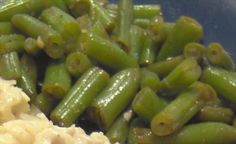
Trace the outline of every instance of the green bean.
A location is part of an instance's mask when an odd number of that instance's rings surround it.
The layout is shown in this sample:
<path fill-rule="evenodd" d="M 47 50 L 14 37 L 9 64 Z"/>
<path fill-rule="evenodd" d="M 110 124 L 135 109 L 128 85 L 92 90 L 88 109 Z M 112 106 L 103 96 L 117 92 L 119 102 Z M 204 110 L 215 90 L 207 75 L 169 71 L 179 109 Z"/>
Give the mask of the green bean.
<path fill-rule="evenodd" d="M 0 2 L 0 21 L 6 20 L 10 20 L 13 15 L 20 13 L 37 14 L 43 9 L 47 7 L 53 6 L 54 5 L 64 10 L 65 11 L 67 11 L 67 9 L 65 5 L 63 0 L 49 0 L 51 1 L 45 0 L 20 0 L 22 1 L 15 0 L 7 1 L 9 0 L 4 0 Z"/>
<path fill-rule="evenodd" d="M 62 57 L 64 53 L 64 49 L 61 48 L 60 45 L 64 44 L 64 40 L 62 38 L 59 33 L 58 33 L 54 30 L 48 25 L 42 22 L 35 18 L 25 14 L 17 14 L 12 17 L 12 22 L 14 26 L 23 32 L 29 35 L 34 38 L 41 40 L 42 44 L 46 47 L 44 49 L 47 54 L 51 57 L 54 58 L 58 58 Z"/>
<path fill-rule="evenodd" d="M 89 59 L 86 55 L 80 52 L 75 52 L 71 53 L 67 56 L 65 64 L 68 71 L 72 76 L 77 77 L 81 76 L 83 73 L 93 66 L 93 65 Z"/>
<path fill-rule="evenodd" d="M 135 132 L 136 132 L 135 129 L 138 128 L 142 128 L 146 127 L 145 122 L 145 121 L 140 118 L 136 118 L 131 121 L 131 122 L 129 131 L 127 144 L 138 144 L 138 138 L 135 136 L 137 136 Z"/>
<path fill-rule="evenodd" d="M 154 134 L 158 136 L 164 136 L 169 135 L 173 133 L 177 130 L 181 128 L 187 122 L 198 112 L 202 109 L 205 104 L 216 99 L 216 94 L 214 90 L 210 85 L 199 82 L 195 82 L 186 90 L 182 92 L 178 95 L 176 99 L 175 99 L 153 118 L 151 122 L 151 128 Z"/>
<path fill-rule="evenodd" d="M 101 23 L 107 31 L 108 30 L 112 30 L 114 28 L 115 24 L 114 20 L 110 17 L 106 9 L 97 3 L 98 2 L 93 1 L 91 4 L 91 5 L 90 9 L 92 22 L 95 23 L 98 21 L 101 22 Z"/>
<path fill-rule="evenodd" d="M 151 35 L 149 34 L 151 33 L 146 33 L 145 36 L 144 41 L 144 45 L 141 51 L 140 59 L 139 60 L 139 64 L 142 65 L 148 65 L 153 63 L 155 59 L 155 55 L 157 47 L 157 46 L 152 39 Z"/>
<path fill-rule="evenodd" d="M 67 6 L 70 10 L 73 15 L 77 17 L 80 16 L 81 16 L 89 12 L 91 3 L 92 0 L 64 0 Z"/>
<path fill-rule="evenodd" d="M 236 128 L 236 118 L 234 117 L 232 124 L 232 126 Z"/>
<path fill-rule="evenodd" d="M 32 102 L 34 101 L 37 94 L 36 85 L 36 80 L 33 76 L 28 73 L 30 73 L 29 70 L 33 72 L 35 68 L 36 65 L 34 59 L 28 55 L 24 54 L 21 58 L 20 60 L 21 72 L 21 76 L 18 82 L 19 82 L 19 85 L 26 94 L 30 97 L 30 101 Z"/>
<path fill-rule="evenodd" d="M 157 59 L 158 61 L 163 60 L 169 57 L 172 57 L 178 55 L 182 53 L 185 45 L 190 42 L 196 42 L 200 40 L 202 38 L 203 34 L 203 29 L 201 25 L 195 20 L 189 17 L 183 16 L 181 16 L 177 21 L 164 44 L 160 50 L 160 51 L 158 54 Z"/>
<path fill-rule="evenodd" d="M 30 37 L 26 39 L 25 38 L 24 45 L 24 50 L 29 54 L 34 55 L 38 55 L 40 51 L 43 47 L 40 42 L 40 40 L 37 41 L 36 39 Z"/>
<path fill-rule="evenodd" d="M 44 22 L 48 24 L 60 34 L 66 40 L 67 52 L 69 52 L 74 51 L 77 47 L 76 42 L 78 39 L 80 32 L 80 26 L 74 18 L 68 14 L 56 7 L 51 7 L 49 8 L 44 10 L 41 14 L 40 19 Z M 75 44 L 75 46 L 72 45 Z"/>
<path fill-rule="evenodd" d="M 25 38 L 23 35 L 15 34 L 10 34 L 6 35 L 1 35 L 0 38 L 0 54 L 3 54 L 8 53 L 14 51 L 20 52 L 23 51 L 24 46 L 24 42 Z"/>
<path fill-rule="evenodd" d="M 141 27 L 142 28 L 146 28 L 150 25 L 151 21 L 150 19 L 138 18 L 139 19 L 134 19 L 133 25 L 134 24 Z"/>
<path fill-rule="evenodd" d="M 68 126 L 72 125 L 75 121 L 84 111 L 90 104 L 93 100 L 96 95 L 104 88 L 109 80 L 109 75 L 104 71 L 103 70 L 96 67 L 92 67 L 94 68 L 91 68 L 82 75 L 73 86 L 62 101 L 59 104 L 52 112 L 50 116 L 51 119 L 56 123 L 57 123 L 62 126 Z"/>
<path fill-rule="evenodd" d="M 100 23 L 102 22 L 98 21 L 97 22 L 96 21 L 90 29 L 89 29 L 91 33 L 93 33 L 108 40 L 110 40 L 110 36 L 109 35 L 102 24 Z"/>
<path fill-rule="evenodd" d="M 236 92 L 235 94 L 236 86 L 236 77 L 235 72 L 230 72 L 226 70 L 220 68 L 212 67 L 207 67 L 209 68 L 205 68 L 202 75 L 202 81 L 203 81 L 211 85 L 220 95 L 234 103 L 236 103 Z"/>
<path fill-rule="evenodd" d="M 167 102 L 163 99 L 158 97 L 153 90 L 148 87 L 144 87 L 146 88 L 142 88 L 139 93 L 135 96 L 135 98 L 132 103 L 132 108 L 135 113 L 140 117 L 146 120 L 151 121 L 154 116 L 162 110 L 164 109 L 167 104 Z"/>
<path fill-rule="evenodd" d="M 19 80 L 21 76 L 21 71 L 19 59 L 17 52 L 12 52 L 8 53 L 5 54 L 1 55 L 0 56 L 0 76 L 5 79 L 10 79 Z"/>
<path fill-rule="evenodd" d="M 120 47 L 110 41 L 96 35 L 92 33 L 83 33 L 82 37 L 80 38 L 82 51 L 90 57 L 94 59 L 100 63 L 111 68 L 116 69 L 114 70 L 119 70 L 131 67 L 138 67 L 138 65 L 136 61 L 122 50 Z"/>
<path fill-rule="evenodd" d="M 127 106 L 135 95 L 138 89 L 139 84 L 140 74 L 139 69 L 134 68 L 130 68 L 119 72 L 113 76 L 108 84 L 104 90 L 96 97 L 88 110 L 88 114 L 89 116 L 101 129 L 105 130 L 109 129 L 112 124 L 117 117 Z"/>
<path fill-rule="evenodd" d="M 130 48 L 129 55 L 135 59 L 137 61 L 139 60 L 141 52 L 142 46 L 143 48 L 144 38 L 144 29 L 141 28 L 135 25 L 132 25 L 130 30 L 130 34 L 132 37 L 130 39 Z"/>
<path fill-rule="evenodd" d="M 160 80 L 157 74 L 153 72 L 148 70 L 149 69 L 143 68 L 141 70 L 141 79 L 140 84 L 141 88 L 148 87 L 152 89 L 153 91 L 157 91 L 159 89 L 160 85 Z"/>
<path fill-rule="evenodd" d="M 183 51 L 185 58 L 192 57 L 196 58 L 199 62 L 201 60 L 203 55 L 204 55 L 205 49 L 205 48 L 202 44 L 194 42 L 190 43 L 188 43 L 184 48 L 184 53 Z"/>
<path fill-rule="evenodd" d="M 221 67 L 228 70 L 233 71 L 235 70 L 235 65 L 233 60 L 229 54 L 230 53 L 227 53 L 221 44 L 214 42 L 212 44 L 211 42 L 206 50 L 206 56 L 211 65 Z"/>
<path fill-rule="evenodd" d="M 0 35 L 12 34 L 13 32 L 14 31 L 12 26 L 10 22 L 0 22 Z"/>
<path fill-rule="evenodd" d="M 48 116 L 53 109 L 54 109 L 58 102 L 58 100 L 53 97 L 43 93 L 41 93 L 38 95 L 37 96 L 34 103 L 37 108 L 39 108 L 44 114 Z"/>
<path fill-rule="evenodd" d="M 91 19 L 89 15 L 87 14 L 85 14 L 81 16 L 76 19 L 77 23 L 80 25 L 81 31 L 86 30 L 88 30 L 92 25 Z"/>
<path fill-rule="evenodd" d="M 182 62 L 171 72 L 161 81 L 159 90 L 157 91 L 162 94 L 161 95 L 165 96 L 169 96 L 174 95 L 183 90 L 196 81 L 200 78 L 202 70 L 201 69 L 196 60 L 197 59 L 191 58 L 187 58 L 189 59 L 186 59 Z"/>
<path fill-rule="evenodd" d="M 131 27 L 132 21 L 133 23 L 133 0 L 120 0 L 118 6 L 117 26 L 116 33 L 117 37 L 117 41 L 126 49 L 128 49 L 129 45 L 130 45 L 129 40 L 130 42 L 130 34 L 128 33 Z"/>
<path fill-rule="evenodd" d="M 185 127 L 179 131 L 174 134 L 169 136 L 159 137 L 152 134 L 151 130 L 147 129 L 143 129 L 137 128 L 136 130 L 138 135 L 138 139 L 139 143 L 137 144 L 182 144 L 186 143 L 191 144 L 232 144 L 236 142 L 236 137 L 235 139 L 236 133 L 236 129 L 233 127 L 223 123 L 211 122 L 208 122 L 204 123 L 192 124 Z"/>
<path fill-rule="evenodd" d="M 116 119 L 116 120 L 109 129 L 106 134 L 106 135 L 109 139 L 112 144 L 118 143 L 121 144 L 125 144 L 129 130 L 129 123 L 130 119 L 125 118 L 124 114 L 121 115 L 121 116 Z"/>
<path fill-rule="evenodd" d="M 173 57 L 166 59 L 166 60 L 154 63 L 147 66 L 147 69 L 156 73 L 157 73 L 157 74 L 160 78 L 164 78 L 165 77 L 173 70 L 181 63 L 184 61 L 184 56 L 180 55 L 180 56 Z"/>
<path fill-rule="evenodd" d="M 205 122 L 219 122 L 228 123 L 228 124 L 232 123 L 233 119 L 234 113 L 230 108 L 215 106 L 206 106 L 202 108 L 198 115 L 199 120 Z"/>
<path fill-rule="evenodd" d="M 61 61 L 54 61 L 49 64 L 46 69 L 44 80 L 42 88 L 42 92 L 46 94 L 48 94 L 60 99 L 64 97 L 70 89 L 71 87 L 71 78 L 66 68 L 65 63 L 60 60 Z"/>

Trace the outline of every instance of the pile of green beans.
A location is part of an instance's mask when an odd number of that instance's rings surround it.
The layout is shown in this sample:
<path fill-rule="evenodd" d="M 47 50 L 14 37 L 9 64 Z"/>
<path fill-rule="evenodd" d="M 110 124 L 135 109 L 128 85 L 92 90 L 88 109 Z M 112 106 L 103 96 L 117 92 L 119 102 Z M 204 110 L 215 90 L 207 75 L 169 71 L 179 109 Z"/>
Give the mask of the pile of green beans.
<path fill-rule="evenodd" d="M 17 85 L 30 97 L 30 103 L 36 106 L 47 115 L 49 119 L 60 126 L 70 126 L 74 124 L 81 126 L 80 122 L 84 121 L 95 124 L 98 128 L 96 130 L 103 131 L 108 137 L 112 143 L 131 144 L 236 144 L 236 118 L 234 114 L 236 110 L 236 75 L 234 61 L 221 44 L 213 42 L 206 46 L 201 43 L 203 36 L 203 28 L 199 22 L 189 16 L 181 16 L 174 22 L 164 21 L 160 5 L 154 4 L 139 5 L 130 0 L 119 0 L 118 4 L 112 4 L 105 0 L 29 0 L 20 2 L 14 1 L 0 1 L 0 76 L 6 79 L 13 79 L 17 81 Z M 86 130 L 91 131 L 86 127 L 82 127 Z"/>

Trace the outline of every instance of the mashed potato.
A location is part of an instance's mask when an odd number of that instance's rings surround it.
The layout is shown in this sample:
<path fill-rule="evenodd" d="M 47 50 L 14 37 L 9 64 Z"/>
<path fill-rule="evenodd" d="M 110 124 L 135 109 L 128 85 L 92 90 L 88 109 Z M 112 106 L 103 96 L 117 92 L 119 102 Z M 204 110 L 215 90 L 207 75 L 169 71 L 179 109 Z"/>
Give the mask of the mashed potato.
<path fill-rule="evenodd" d="M 68 128 L 59 127 L 54 125 L 51 121 L 48 120 L 44 114 L 38 113 L 34 114 L 30 113 L 29 99 L 23 91 L 19 88 L 15 87 L 16 82 L 11 80 L 11 81 L 4 80 L 0 78 L 0 139 L 0 144 L 110 144 L 108 138 L 101 133 L 95 132 L 88 136 L 81 128 L 73 126 Z"/>

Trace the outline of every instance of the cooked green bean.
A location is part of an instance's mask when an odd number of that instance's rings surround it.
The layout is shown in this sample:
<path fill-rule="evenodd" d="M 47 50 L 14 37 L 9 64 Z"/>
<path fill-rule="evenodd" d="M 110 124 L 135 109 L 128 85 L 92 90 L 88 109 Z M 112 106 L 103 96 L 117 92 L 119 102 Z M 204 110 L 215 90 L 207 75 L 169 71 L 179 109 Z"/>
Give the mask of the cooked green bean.
<path fill-rule="evenodd" d="M 40 50 L 43 48 L 39 40 L 38 41 L 35 39 L 30 37 L 26 39 L 25 38 L 24 45 L 24 49 L 28 54 L 35 55 L 39 54 Z"/>
<path fill-rule="evenodd" d="M 85 54 L 94 59 L 100 63 L 114 69 L 118 70 L 127 68 L 132 67 L 138 67 L 138 65 L 134 58 L 131 57 L 127 54 L 118 46 L 110 41 L 96 35 L 92 33 L 83 33 L 83 34 L 80 40 L 81 40 L 81 47 Z"/>
<path fill-rule="evenodd" d="M 223 123 L 211 122 L 207 122 L 205 123 L 201 123 L 188 125 L 179 131 L 172 135 L 163 137 L 154 136 L 151 131 L 152 130 L 146 129 L 135 129 L 139 132 L 135 132 L 140 135 L 138 137 L 139 144 L 171 144 L 182 144 L 186 143 L 197 144 L 232 144 L 236 142 L 236 137 L 235 139 L 236 133 L 236 129 L 233 127 L 229 125 Z"/>
<path fill-rule="evenodd" d="M 0 35 L 0 54 L 3 54 L 15 51 L 19 52 L 23 51 L 24 47 L 24 43 L 25 37 L 23 35 L 15 34 L 9 34 L 5 35 Z"/>
<path fill-rule="evenodd" d="M 90 9 L 92 22 L 94 23 L 98 21 L 101 22 L 101 23 L 107 31 L 108 30 L 112 30 L 114 28 L 115 24 L 114 19 L 112 19 L 105 8 L 101 6 L 95 1 L 91 3 L 91 5 Z"/>
<path fill-rule="evenodd" d="M 146 19 L 140 18 L 138 19 L 134 19 L 134 23 L 133 21 L 134 24 L 143 28 L 146 28 L 150 25 L 151 21 L 150 19 Z"/>
<path fill-rule="evenodd" d="M 234 113 L 230 108 L 215 106 L 206 106 L 202 108 L 198 115 L 199 120 L 205 122 L 219 122 L 228 123 L 228 124 L 232 123 L 233 119 Z"/>
<path fill-rule="evenodd" d="M 90 5 L 92 0 L 64 0 L 67 6 L 70 10 L 73 15 L 77 17 L 80 16 L 81 16 L 89 12 L 90 8 Z"/>
<path fill-rule="evenodd" d="M 212 44 L 211 42 L 206 50 L 206 56 L 211 65 L 221 67 L 228 70 L 233 71 L 235 70 L 235 64 L 232 58 L 229 53 L 227 53 L 221 44 L 214 42 Z"/>
<path fill-rule="evenodd" d="M 182 62 L 171 72 L 161 81 L 159 90 L 158 91 L 161 95 L 165 96 L 169 96 L 177 94 L 179 92 L 180 92 L 199 79 L 202 71 L 195 58 L 189 58 L 187 59 L 186 59 Z"/>
<path fill-rule="evenodd" d="M 184 47 L 184 51 L 183 51 L 185 58 L 191 57 L 195 58 L 199 61 L 201 60 L 203 55 L 204 55 L 205 49 L 205 48 L 202 44 L 194 42 L 190 43 L 189 43 Z"/>
<path fill-rule="evenodd" d="M 23 32 L 33 37 L 33 38 L 41 40 L 42 44 L 45 46 L 44 49 L 45 51 L 50 57 L 55 58 L 59 58 L 63 56 L 64 54 L 64 50 L 62 47 L 58 47 L 63 44 L 64 44 L 64 40 L 62 38 L 59 33 L 58 33 L 54 30 L 48 25 L 42 22 L 35 18 L 25 14 L 17 14 L 12 17 L 12 22 L 14 26 Z"/>
<path fill-rule="evenodd" d="M 13 29 L 12 24 L 9 22 L 0 22 L 0 35 L 2 35 L 6 34 L 4 35 L 8 34 L 12 34 L 14 30 Z"/>
<path fill-rule="evenodd" d="M 93 67 L 88 70 L 80 77 L 67 94 L 64 98 L 51 113 L 50 118 L 56 123 L 57 123 L 62 126 L 68 126 L 72 125 L 75 121 L 85 110 L 90 104 L 98 93 L 105 87 L 109 80 L 109 76 L 106 72 L 101 69 L 97 67 Z"/>
<path fill-rule="evenodd" d="M 129 123 L 130 119 L 125 118 L 124 114 L 121 115 L 121 116 L 116 119 L 116 120 L 109 129 L 106 134 L 106 135 L 109 139 L 112 144 L 118 143 L 121 144 L 125 144 L 128 134 L 129 130 Z"/>
<path fill-rule="evenodd" d="M 167 104 L 167 102 L 163 99 L 158 97 L 153 90 L 147 87 L 143 88 L 142 88 L 139 93 L 135 96 L 135 98 L 132 103 L 132 108 L 135 113 L 140 117 L 146 120 L 151 121 L 154 116 L 162 110 L 164 109 Z"/>
<path fill-rule="evenodd" d="M 141 54 L 142 46 L 143 48 L 144 38 L 144 29 L 141 28 L 135 25 L 132 25 L 130 30 L 130 34 L 132 37 L 130 39 L 130 46 L 129 55 L 135 59 L 137 62 L 139 59 Z"/>
<path fill-rule="evenodd" d="M 207 67 L 209 68 L 205 68 L 202 75 L 202 81 L 203 81 L 209 84 L 222 96 L 234 103 L 236 103 L 236 92 L 235 94 L 236 86 L 236 77 L 235 72 L 230 72 L 226 70 L 220 68 L 212 67 Z"/>
<path fill-rule="evenodd" d="M 59 33 L 66 41 L 65 47 L 67 52 L 75 51 L 77 48 L 78 47 L 76 41 L 77 41 L 80 34 L 80 26 L 74 18 L 65 12 L 56 7 L 51 7 L 49 8 L 44 10 L 41 14 L 40 18 L 41 20 L 49 25 Z"/>
<path fill-rule="evenodd" d="M 80 52 L 74 52 L 72 53 L 71 53 L 67 56 L 65 64 L 68 71 L 72 76 L 78 77 L 80 76 L 86 71 L 94 65 L 92 63 L 86 55 Z"/>
<path fill-rule="evenodd" d="M 83 15 L 77 18 L 76 20 L 80 26 L 81 30 L 84 31 L 82 30 L 87 30 L 91 27 L 92 23 L 90 16 L 88 14 L 84 14 L 86 15 Z"/>
<path fill-rule="evenodd" d="M 91 28 L 89 30 L 90 32 L 95 34 L 108 40 L 110 40 L 111 39 L 109 35 L 102 24 L 100 23 L 102 22 L 98 21 L 96 22 L 95 22 Z"/>
<path fill-rule="evenodd" d="M 119 72 L 113 76 L 108 84 L 102 92 L 96 97 L 88 110 L 88 113 L 90 117 L 98 126 L 104 130 L 105 130 L 109 129 L 112 124 L 120 113 L 126 108 L 131 101 L 138 89 L 140 78 L 140 74 L 139 69 L 134 68 L 130 68 Z"/>
<path fill-rule="evenodd" d="M 135 132 L 136 132 L 135 129 L 138 128 L 142 128 L 146 127 L 145 121 L 140 118 L 136 118 L 132 120 L 130 126 L 129 131 L 127 144 L 138 144 L 138 138 L 135 136 L 137 136 Z"/>
<path fill-rule="evenodd" d="M 42 88 L 42 92 L 46 94 L 48 94 L 60 99 L 64 97 L 70 89 L 71 87 L 71 78 L 66 68 L 65 63 L 60 60 L 61 61 L 54 61 L 49 64 L 46 69 L 44 80 Z"/>
<path fill-rule="evenodd" d="M 157 46 L 153 40 L 150 33 L 146 33 L 145 35 L 143 47 L 141 51 L 140 59 L 139 60 L 139 64 L 142 65 L 148 65 L 153 63 L 155 59 Z"/>
<path fill-rule="evenodd" d="M 148 66 L 147 65 L 147 69 L 149 69 L 149 70 L 154 72 L 158 74 L 157 75 L 161 78 L 164 78 L 165 77 L 172 71 L 181 63 L 183 62 L 184 58 L 184 56 L 180 55 L 181 56 L 172 57 L 167 59 L 163 61 L 158 62 L 151 64 Z"/>
<path fill-rule="evenodd" d="M 153 118 L 151 122 L 151 128 L 154 134 L 158 136 L 164 136 L 169 135 L 180 129 L 187 122 L 198 112 L 199 112 L 204 105 L 210 101 L 212 101 L 216 99 L 216 94 L 214 90 L 210 85 L 199 82 L 195 82 L 186 90 L 180 93 L 176 99 L 175 99 Z"/>
<path fill-rule="evenodd" d="M 37 94 L 36 85 L 36 81 L 34 77 L 30 74 L 29 70 L 32 71 L 32 74 L 35 70 L 36 65 L 34 61 L 34 59 L 30 56 L 25 54 L 21 57 L 20 61 L 21 71 L 21 76 L 18 82 L 19 82 L 19 85 L 22 89 L 30 98 L 31 102 L 34 101 Z"/>
<path fill-rule="evenodd" d="M 172 57 L 178 55 L 182 53 L 185 45 L 190 42 L 195 42 L 200 41 L 203 35 L 203 29 L 201 25 L 195 20 L 192 18 L 184 16 L 181 16 L 177 21 L 170 33 L 167 39 L 162 47 L 159 52 L 157 58 L 158 61 L 163 60 L 169 57 Z"/>
<path fill-rule="evenodd" d="M 133 21 L 133 0 L 119 0 L 118 8 L 117 25 L 116 33 L 117 37 L 117 41 L 127 50 L 130 45 L 130 34 L 128 33 L 131 27 L 131 25 Z"/>
<path fill-rule="evenodd" d="M 0 76 L 6 79 L 10 79 L 19 80 L 21 76 L 21 71 L 19 58 L 17 52 L 12 52 L 8 53 L 5 54 L 1 55 L 0 56 Z"/>
<path fill-rule="evenodd" d="M 37 108 L 39 108 L 44 114 L 48 116 L 50 113 L 54 108 L 57 105 L 58 101 L 58 100 L 53 97 L 43 93 L 41 93 L 38 95 L 37 96 L 34 103 Z"/>
<path fill-rule="evenodd" d="M 152 90 L 156 92 L 159 89 L 160 85 L 160 80 L 157 74 L 153 72 L 148 70 L 149 69 L 143 68 L 141 70 L 141 77 L 140 86 L 141 88 L 148 87 L 152 89 Z"/>

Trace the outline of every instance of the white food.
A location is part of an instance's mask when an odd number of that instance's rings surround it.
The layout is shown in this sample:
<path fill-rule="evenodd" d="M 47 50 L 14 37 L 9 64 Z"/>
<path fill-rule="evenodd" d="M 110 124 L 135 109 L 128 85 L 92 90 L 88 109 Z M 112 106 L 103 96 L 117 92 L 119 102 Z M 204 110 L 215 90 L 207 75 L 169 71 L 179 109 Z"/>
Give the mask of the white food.
<path fill-rule="evenodd" d="M 24 92 L 20 89 L 14 86 L 17 83 L 14 81 L 10 81 L 4 80 L 0 78 L 0 138 L 0 144 L 110 144 L 109 139 L 102 134 L 104 133 L 95 132 L 88 136 L 81 128 L 73 126 L 68 128 L 64 128 L 53 125 L 53 123 L 47 119 L 45 115 L 41 113 L 34 114 L 30 113 L 29 99 Z"/>

